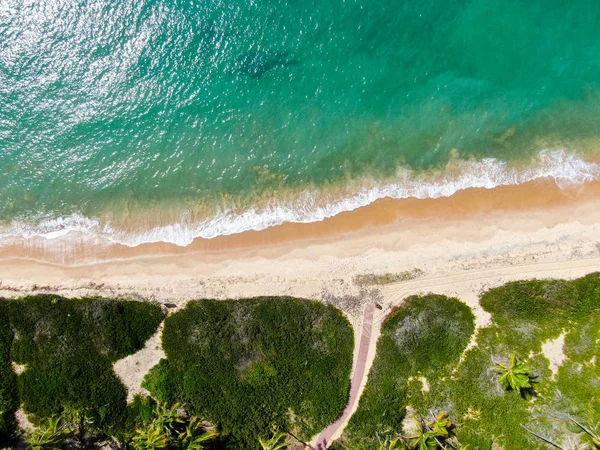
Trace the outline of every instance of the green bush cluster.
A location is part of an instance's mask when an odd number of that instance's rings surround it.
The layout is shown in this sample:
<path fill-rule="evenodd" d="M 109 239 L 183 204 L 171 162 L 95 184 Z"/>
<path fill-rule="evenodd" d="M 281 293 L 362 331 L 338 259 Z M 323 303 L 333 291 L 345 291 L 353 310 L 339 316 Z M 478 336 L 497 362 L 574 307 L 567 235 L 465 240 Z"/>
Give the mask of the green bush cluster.
<path fill-rule="evenodd" d="M 94 428 L 108 432 L 121 428 L 127 419 L 126 390 L 114 373 L 111 365 L 117 360 L 142 348 L 144 343 L 155 331 L 164 317 L 158 304 L 97 298 L 69 299 L 51 295 L 41 295 L 1 302 L 9 313 L 3 316 L 9 324 L 1 330 L 9 330 L 13 338 L 9 357 L 16 363 L 26 365 L 26 369 L 18 378 L 18 394 L 26 412 L 33 414 L 34 420 L 60 413 L 66 408 L 80 412 L 93 423 Z"/>
<path fill-rule="evenodd" d="M 7 301 L 0 299 L 0 448 L 7 446 L 13 441 L 17 428 L 14 414 L 18 407 L 17 378 L 10 364 L 10 349 L 13 338 L 13 334 L 10 326 L 9 317 L 9 305 Z"/>
<path fill-rule="evenodd" d="M 400 355 L 384 348 L 391 345 L 390 336 L 398 336 L 397 329 L 390 328 L 395 316 L 386 321 L 376 360 L 369 377 L 369 382 L 358 411 L 345 434 L 345 441 L 353 448 L 368 448 L 356 445 L 384 431 L 386 426 L 398 433 L 403 407 L 410 406 L 419 414 L 427 415 L 432 411 L 447 411 L 454 420 L 461 424 L 456 431 L 461 444 L 477 449 L 503 448 L 507 450 L 543 449 L 547 446 L 523 429 L 521 425 L 564 445 L 570 439 L 586 441 L 586 436 L 568 420 L 571 416 L 583 424 L 596 425 L 600 420 L 600 297 L 600 274 L 595 273 L 573 281 L 557 280 L 537 280 L 513 282 L 486 292 L 481 296 L 481 306 L 492 315 L 492 324 L 479 330 L 475 346 L 466 352 L 461 360 L 455 359 L 441 370 L 436 370 L 438 355 L 452 352 L 445 347 L 443 335 L 421 346 L 421 340 L 408 340 L 410 350 L 403 352 L 404 356 L 411 355 L 412 362 L 402 363 Z M 498 382 L 499 377 L 492 366 L 495 361 L 506 361 L 514 352 L 533 369 L 535 399 L 524 398 L 517 392 L 506 391 Z M 544 342 L 558 338 L 561 334 L 565 335 L 563 350 L 566 358 L 554 376 L 542 349 Z M 430 387 L 429 392 L 423 392 L 419 383 L 406 383 L 406 378 L 411 375 L 415 365 L 432 367 L 427 377 Z M 382 416 L 372 419 L 366 407 L 373 404 L 382 406 L 369 412 L 381 411 Z M 370 380 L 388 379 L 387 385 L 381 384 L 377 390 Z M 388 368 L 395 367 L 395 376 Z M 418 312 L 412 312 L 415 321 Z"/>
<path fill-rule="evenodd" d="M 401 431 L 402 420 L 405 416 L 407 405 L 412 403 L 415 398 L 423 395 L 423 384 L 418 377 L 423 377 L 430 383 L 449 374 L 449 368 L 458 361 L 469 341 L 474 329 L 474 317 L 469 307 L 456 299 L 438 295 L 410 296 L 404 303 L 393 311 L 383 324 L 380 338 L 377 344 L 377 354 L 357 410 L 346 429 L 345 439 L 353 449 L 377 449 L 378 439 L 397 434 Z"/>
<path fill-rule="evenodd" d="M 139 394 L 134 396 L 133 401 L 127 405 L 127 410 L 125 423 L 122 436 L 120 440 L 125 441 L 129 440 L 135 430 L 147 427 L 151 423 L 155 416 L 157 409 L 157 402 L 151 397 Z M 127 437 L 123 435 L 128 433 Z"/>
<path fill-rule="evenodd" d="M 186 404 L 193 414 L 205 417 L 219 428 L 225 436 L 227 448 L 251 449 L 258 448 L 258 437 L 270 435 L 273 424 L 281 430 L 291 431 L 305 439 L 318 432 L 340 414 L 347 400 L 353 348 L 353 335 L 351 327 L 340 311 L 331 306 L 312 301 L 287 298 L 262 298 L 236 301 L 221 301 L 205 300 L 190 302 L 185 309 L 166 319 L 162 344 L 168 358 L 152 369 L 144 384 L 158 400 L 170 403 L 179 402 Z"/>
<path fill-rule="evenodd" d="M 465 414 L 468 419 L 462 429 L 463 441 L 479 448 L 490 448 L 492 437 L 507 450 L 524 448 L 540 449 L 547 448 L 523 429 L 520 423 L 558 442 L 564 442 L 573 437 L 573 426 L 566 420 L 571 417 L 588 424 L 596 424 L 600 419 L 600 365 L 596 360 L 600 355 L 600 346 L 597 341 L 600 334 L 600 274 L 594 273 L 575 280 L 537 280 L 513 282 L 486 292 L 480 297 L 483 308 L 492 314 L 492 325 L 481 330 L 476 347 L 468 354 L 464 364 L 457 370 L 458 380 L 446 394 L 455 405 L 456 414 Z M 528 365 L 534 369 L 537 398 L 531 402 L 521 399 L 517 393 L 504 392 L 498 389 L 495 374 L 489 372 L 490 361 L 508 357 L 513 352 L 528 360 Z M 544 342 L 558 338 L 561 334 L 565 335 L 563 350 L 565 358 L 555 377 L 551 372 L 548 361 L 541 350 Z M 478 419 L 473 421 L 468 413 L 468 409 L 478 412 Z"/>

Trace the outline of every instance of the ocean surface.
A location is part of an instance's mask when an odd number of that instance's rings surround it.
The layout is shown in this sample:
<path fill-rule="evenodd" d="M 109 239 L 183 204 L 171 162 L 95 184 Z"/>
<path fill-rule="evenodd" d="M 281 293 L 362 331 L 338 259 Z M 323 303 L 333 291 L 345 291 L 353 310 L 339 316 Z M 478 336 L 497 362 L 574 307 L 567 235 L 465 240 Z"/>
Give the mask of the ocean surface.
<path fill-rule="evenodd" d="M 600 178 L 600 165 L 589 159 L 599 151 L 600 135 L 600 2 L 596 0 L 286 0 L 81 0 L 3 0 L 0 5 L 0 241 L 34 236 L 59 237 L 74 231 L 129 245 L 160 241 L 186 245 L 196 237 L 209 238 L 283 223 L 316 221 L 384 198 L 449 196 L 461 189 L 519 183 L 551 176 L 562 186 Z"/>

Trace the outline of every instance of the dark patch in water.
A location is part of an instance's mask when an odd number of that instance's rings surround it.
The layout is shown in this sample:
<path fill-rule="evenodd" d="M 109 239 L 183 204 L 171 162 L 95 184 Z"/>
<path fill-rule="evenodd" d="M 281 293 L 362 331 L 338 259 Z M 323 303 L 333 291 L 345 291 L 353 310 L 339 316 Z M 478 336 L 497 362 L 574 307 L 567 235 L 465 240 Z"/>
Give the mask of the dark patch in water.
<path fill-rule="evenodd" d="M 236 62 L 236 71 L 255 79 L 259 79 L 266 73 L 275 69 L 298 65 L 299 61 L 290 57 L 288 52 L 282 52 L 260 51 L 261 50 L 244 53 Z"/>

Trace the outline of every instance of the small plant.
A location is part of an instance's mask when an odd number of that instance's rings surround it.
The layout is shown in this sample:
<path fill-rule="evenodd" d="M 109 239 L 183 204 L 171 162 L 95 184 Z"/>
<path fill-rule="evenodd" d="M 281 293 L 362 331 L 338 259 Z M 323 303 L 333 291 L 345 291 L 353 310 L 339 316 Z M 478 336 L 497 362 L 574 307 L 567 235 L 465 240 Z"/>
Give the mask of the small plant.
<path fill-rule="evenodd" d="M 74 436 L 74 433 L 62 416 L 52 416 L 42 422 L 40 426 L 28 433 L 26 439 L 29 444 L 29 449 L 34 450 L 52 450 L 65 448 L 65 442 Z"/>
<path fill-rule="evenodd" d="M 158 406 L 156 413 L 156 417 L 153 422 L 158 428 L 168 432 L 174 431 L 179 424 L 184 424 L 184 420 L 180 416 L 178 411 L 181 409 L 181 404 L 177 403 L 170 407 L 165 403 L 163 403 Z"/>
<path fill-rule="evenodd" d="M 378 445 L 377 450 L 405 450 L 406 446 L 405 445 L 401 443 L 399 438 L 395 438 L 397 439 L 387 439 L 382 442 L 380 442 L 379 447 Z"/>
<path fill-rule="evenodd" d="M 529 394 L 533 388 L 531 375 L 532 369 L 528 366 L 520 361 L 516 355 L 514 352 L 510 357 L 508 365 L 498 362 L 494 362 L 494 368 L 500 376 L 498 381 L 506 391 L 516 391 L 523 395 Z"/>
<path fill-rule="evenodd" d="M 214 431 L 210 431 L 206 430 L 206 424 L 200 419 L 196 417 L 192 417 L 190 421 L 186 425 L 185 430 L 179 433 L 178 437 L 184 450 L 199 450 L 203 449 L 205 444 L 214 440 L 218 437 L 218 433 Z"/>
<path fill-rule="evenodd" d="M 168 434 L 155 423 L 152 423 L 148 428 L 144 430 L 138 429 L 135 436 L 132 439 L 132 445 L 137 450 L 158 450 L 167 448 L 168 442 Z"/>
<path fill-rule="evenodd" d="M 208 430 L 206 422 L 202 419 L 195 417 L 191 417 L 184 413 L 181 404 L 176 404 L 170 407 L 163 403 L 158 406 L 155 413 L 155 417 L 149 425 L 144 429 L 137 429 L 136 434 L 132 439 L 132 445 L 137 450 L 157 450 L 169 448 L 187 450 L 201 450 L 218 437 L 218 433 Z"/>
<path fill-rule="evenodd" d="M 456 440 L 454 433 L 456 426 L 448 417 L 447 412 L 441 412 L 438 416 L 434 416 L 431 421 L 426 421 L 422 416 L 414 419 L 417 426 L 416 432 L 404 438 L 406 442 L 408 449 L 415 450 L 437 450 L 456 449 L 461 446 Z"/>
<path fill-rule="evenodd" d="M 262 450 L 285 450 L 289 448 L 287 441 L 286 443 L 287 434 L 283 432 L 279 431 L 274 427 L 273 432 L 271 437 L 267 439 L 259 438 L 259 442 Z"/>

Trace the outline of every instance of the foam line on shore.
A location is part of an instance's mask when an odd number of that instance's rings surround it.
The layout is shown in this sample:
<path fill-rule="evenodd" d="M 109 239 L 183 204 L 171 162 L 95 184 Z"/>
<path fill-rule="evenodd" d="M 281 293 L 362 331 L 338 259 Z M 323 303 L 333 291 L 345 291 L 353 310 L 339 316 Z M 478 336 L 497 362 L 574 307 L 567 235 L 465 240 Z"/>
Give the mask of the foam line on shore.
<path fill-rule="evenodd" d="M 600 179 L 600 163 L 585 160 L 579 155 L 562 150 L 543 150 L 532 167 L 520 169 L 510 166 L 505 162 L 492 158 L 475 161 L 453 162 L 446 172 L 428 173 L 419 173 L 409 170 L 399 170 L 393 182 L 379 183 L 371 182 L 359 189 L 352 195 L 322 204 L 322 194 L 314 191 L 303 191 L 295 201 L 272 201 L 262 208 L 250 208 L 239 212 L 232 210 L 194 224 L 184 217 L 178 222 L 145 230 L 125 231 L 96 219 L 76 214 L 64 217 L 43 220 L 33 225 L 21 222 L 14 222 L 8 226 L 0 229 L 0 240 L 9 241 L 39 237 L 50 239 L 62 238 L 72 232 L 132 247 L 147 243 L 164 242 L 186 247 L 196 238 L 208 239 L 252 230 L 258 231 L 287 222 L 294 223 L 304 223 L 317 222 L 344 212 L 366 206 L 382 198 L 404 199 L 409 198 L 419 199 L 448 197 L 462 190 L 473 188 L 491 189 L 500 186 L 517 185 L 541 179 L 553 179 L 559 187 L 564 188 Z"/>

